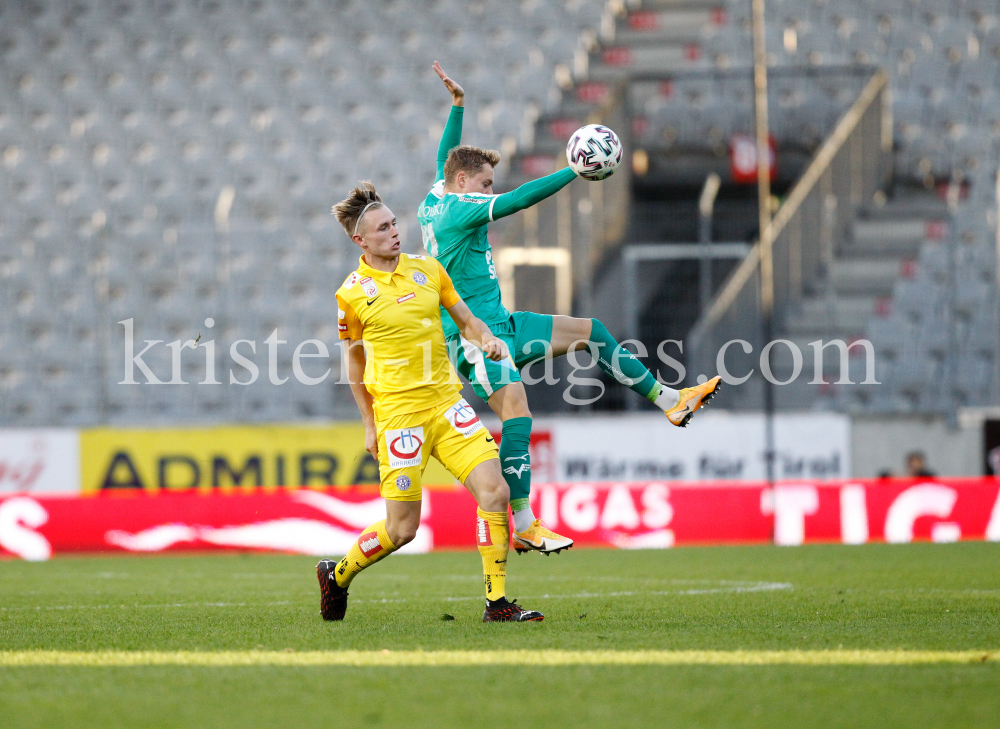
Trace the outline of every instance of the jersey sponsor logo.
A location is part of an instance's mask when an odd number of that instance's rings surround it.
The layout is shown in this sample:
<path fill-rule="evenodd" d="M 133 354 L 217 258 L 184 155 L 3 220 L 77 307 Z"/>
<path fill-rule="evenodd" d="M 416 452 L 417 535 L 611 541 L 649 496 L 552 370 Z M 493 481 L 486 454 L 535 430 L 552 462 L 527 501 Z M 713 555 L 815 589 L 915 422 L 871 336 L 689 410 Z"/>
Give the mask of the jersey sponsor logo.
<path fill-rule="evenodd" d="M 396 488 L 401 491 L 405 491 L 408 490 L 411 484 L 411 481 L 409 477 L 405 475 L 400 475 L 395 482 Z"/>
<path fill-rule="evenodd" d="M 454 429 L 467 438 L 484 427 L 481 421 L 466 400 L 461 399 L 446 412 L 445 416 Z"/>
<path fill-rule="evenodd" d="M 410 292 L 398 298 L 397 299 L 397 303 L 402 303 L 408 300 L 415 298 L 416 295 L 415 292 Z"/>
<path fill-rule="evenodd" d="M 351 287 L 357 282 L 359 277 L 357 272 L 352 272 L 347 278 L 342 286 L 346 289 Z"/>
<path fill-rule="evenodd" d="M 338 331 L 344 332 L 348 331 L 348 327 L 344 324 L 342 323 L 338 323 Z"/>
<path fill-rule="evenodd" d="M 422 447 L 424 440 L 424 431 L 422 426 L 420 427 L 387 431 L 385 435 L 389 461 L 390 468 L 405 468 L 420 465 L 422 458 Z"/>
<path fill-rule="evenodd" d="M 459 195 L 458 199 L 462 202 L 467 202 L 476 204 L 480 204 L 487 203 L 491 200 L 491 196 L 475 197 L 466 194 L 464 195 Z"/>
<path fill-rule="evenodd" d="M 375 296 L 375 297 L 366 301 L 366 305 L 370 306 L 381 296 L 379 295 L 380 296 Z"/>
<path fill-rule="evenodd" d="M 414 282 L 421 286 L 426 284 L 427 280 L 426 275 L 421 272 L 414 272 L 412 276 Z"/>
<path fill-rule="evenodd" d="M 370 558 L 374 555 L 383 550 L 377 532 L 372 531 L 361 535 L 358 539 L 358 546 L 366 558 Z"/>
<path fill-rule="evenodd" d="M 347 332 L 348 328 L 345 321 L 346 313 L 338 307 L 338 330 L 342 332 Z"/>
<path fill-rule="evenodd" d="M 423 255 L 408 254 L 408 258 L 415 260 L 426 260 L 427 257 Z"/>
<path fill-rule="evenodd" d="M 489 525 L 485 519 L 477 515 L 477 546 L 492 546 L 493 543 L 491 537 Z"/>

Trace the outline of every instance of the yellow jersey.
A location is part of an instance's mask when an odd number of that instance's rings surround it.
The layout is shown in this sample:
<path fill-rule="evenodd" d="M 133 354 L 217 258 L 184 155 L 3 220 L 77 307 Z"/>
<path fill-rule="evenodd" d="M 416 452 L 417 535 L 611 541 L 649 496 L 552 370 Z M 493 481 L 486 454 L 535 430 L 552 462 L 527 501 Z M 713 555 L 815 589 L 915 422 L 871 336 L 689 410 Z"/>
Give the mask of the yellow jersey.
<path fill-rule="evenodd" d="M 362 254 L 359 266 L 337 291 L 339 335 L 341 339 L 364 340 L 367 359 L 363 382 L 373 398 L 376 419 L 380 421 L 399 415 L 423 411 L 457 399 L 461 384 L 448 358 L 439 307 L 449 308 L 461 300 L 444 268 L 433 258 L 418 255 L 400 254 L 396 269 L 389 273 L 369 267 Z"/>

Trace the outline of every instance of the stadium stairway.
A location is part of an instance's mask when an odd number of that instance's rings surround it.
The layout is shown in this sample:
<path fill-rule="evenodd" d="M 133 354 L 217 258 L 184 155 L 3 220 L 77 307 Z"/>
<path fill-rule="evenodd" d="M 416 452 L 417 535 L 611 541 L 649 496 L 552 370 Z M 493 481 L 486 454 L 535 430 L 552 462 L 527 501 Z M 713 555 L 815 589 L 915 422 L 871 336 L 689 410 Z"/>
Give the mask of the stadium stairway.
<path fill-rule="evenodd" d="M 834 346 L 826 347 L 822 353 L 823 386 L 811 385 L 815 370 L 815 353 L 810 342 L 840 340 L 849 345 L 860 339 L 871 338 L 872 323 L 883 319 L 892 312 L 895 302 L 893 297 L 901 282 L 914 279 L 922 249 L 929 245 L 940 245 L 947 232 L 945 204 L 936 196 L 920 190 L 903 189 L 882 206 L 870 205 L 858 211 L 848 232 L 831 246 L 830 257 L 817 278 L 803 282 L 803 296 L 776 336 L 792 342 L 802 354 L 803 371 L 792 383 L 775 388 L 775 406 L 785 409 L 830 409 L 863 403 L 846 401 L 841 390 L 831 384 L 842 378 L 839 350 Z M 794 366 L 790 349 L 780 345 L 773 348 L 772 369 L 775 379 L 780 382 L 790 379 Z M 859 345 L 850 349 L 849 376 L 855 383 L 865 380 L 866 353 Z M 880 337 L 876 336 L 876 380 L 884 374 Z"/>
<path fill-rule="evenodd" d="M 995 403 L 1000 397 L 1000 332 L 997 319 L 996 187 L 1000 134 L 1000 6 L 993 0 L 785 0 L 766 4 L 771 129 L 779 145 L 779 180 L 773 192 L 783 194 L 781 175 L 800 170 L 859 92 L 856 81 L 832 74 L 837 69 L 855 69 L 867 77 L 876 65 L 889 73 L 893 100 L 894 174 L 887 202 L 870 201 L 857 211 L 851 227 L 835 234 L 828 262 L 814 280 L 803 282 L 802 298 L 779 333 L 797 345 L 811 371 L 812 341 L 869 339 L 876 349 L 878 389 L 808 385 L 812 372 L 777 390 L 778 407 L 859 409 L 876 412 L 939 412 L 959 406 Z M 694 188 L 713 170 L 728 182 L 727 145 L 733 133 L 752 131 L 752 99 L 742 78 L 752 62 L 751 3 L 746 0 L 637 0 L 615 4 L 597 36 L 578 53 L 573 78 L 561 77 L 562 103 L 543 114 L 534 128 L 533 147 L 522 147 L 523 176 L 548 172 L 567 135 L 593 116 L 618 83 L 628 79 L 629 149 L 642 151 L 642 173 L 634 167 L 632 217 L 653 205 L 652 187 Z M 655 219 L 670 222 L 653 237 L 633 226 L 620 243 L 693 241 L 694 207 L 675 218 L 688 200 L 666 199 Z M 674 295 L 694 273 L 639 285 L 646 305 L 640 319 L 650 323 L 666 308 L 692 310 L 691 302 Z M 609 321 L 623 319 L 613 293 L 627 284 L 614 260 L 607 260 L 593 286 L 598 307 L 605 298 Z M 823 351 L 825 381 L 832 384 L 839 376 L 839 352 L 830 346 Z M 848 361 L 852 381 L 865 379 L 863 351 L 855 346 Z M 642 333 L 645 342 L 685 336 L 662 319 L 659 331 Z M 776 347 L 774 373 L 781 380 L 791 373 L 792 361 Z M 950 184 L 960 186 L 960 197 L 949 210 L 941 193 Z"/>

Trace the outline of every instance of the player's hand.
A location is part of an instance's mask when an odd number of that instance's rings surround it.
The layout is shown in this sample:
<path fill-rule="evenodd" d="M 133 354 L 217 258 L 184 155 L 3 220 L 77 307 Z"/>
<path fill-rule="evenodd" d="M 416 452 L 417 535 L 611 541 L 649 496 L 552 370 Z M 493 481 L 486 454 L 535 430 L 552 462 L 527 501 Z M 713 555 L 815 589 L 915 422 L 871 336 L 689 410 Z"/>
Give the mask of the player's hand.
<path fill-rule="evenodd" d="M 509 353 L 506 345 L 504 341 L 496 337 L 493 337 L 484 341 L 482 347 L 484 353 L 486 357 L 493 361 L 499 361 L 508 357 Z"/>
<path fill-rule="evenodd" d="M 378 460 L 378 439 L 376 429 L 373 427 L 366 427 L 365 438 L 365 450 L 371 454 L 374 459 Z"/>
<path fill-rule="evenodd" d="M 445 72 L 436 60 L 432 67 L 453 97 L 453 105 L 461 107 L 464 103 L 464 99 L 465 93 L 462 87 L 453 81 Z"/>

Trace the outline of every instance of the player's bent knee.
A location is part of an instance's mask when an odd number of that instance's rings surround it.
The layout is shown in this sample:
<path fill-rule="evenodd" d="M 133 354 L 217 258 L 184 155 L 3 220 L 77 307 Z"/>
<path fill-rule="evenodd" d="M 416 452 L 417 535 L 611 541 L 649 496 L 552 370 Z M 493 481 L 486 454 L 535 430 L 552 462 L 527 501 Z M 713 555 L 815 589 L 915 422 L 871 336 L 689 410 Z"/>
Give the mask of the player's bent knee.
<path fill-rule="evenodd" d="M 386 530 L 392 543 L 397 549 L 411 542 L 415 537 L 419 524 L 402 523 L 400 524 L 391 524 L 387 523 Z"/>
<path fill-rule="evenodd" d="M 420 524 L 420 502 L 409 502 L 387 501 L 386 531 L 394 547 L 399 548 L 412 541 L 415 537 Z"/>
<path fill-rule="evenodd" d="M 510 414 L 507 419 L 517 417 L 519 418 L 524 417 L 531 418 L 532 414 L 529 408 L 526 397 L 522 397 L 515 400 L 511 403 Z"/>
<path fill-rule="evenodd" d="M 489 398 L 488 403 L 503 421 L 513 418 L 532 417 L 528 404 L 526 393 L 523 383 L 517 382 L 505 386 Z"/>
<path fill-rule="evenodd" d="M 476 466 L 469 475 L 465 483 L 481 508 L 485 511 L 492 512 L 506 511 L 509 505 L 509 489 L 501 471 L 499 459 L 490 459 Z"/>
<path fill-rule="evenodd" d="M 506 512 L 509 505 L 509 488 L 501 473 L 497 473 L 496 475 L 490 478 L 481 491 L 481 505 L 484 510 L 492 512 Z"/>

